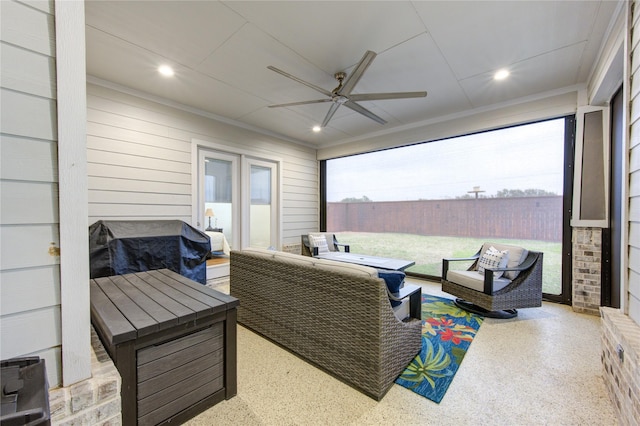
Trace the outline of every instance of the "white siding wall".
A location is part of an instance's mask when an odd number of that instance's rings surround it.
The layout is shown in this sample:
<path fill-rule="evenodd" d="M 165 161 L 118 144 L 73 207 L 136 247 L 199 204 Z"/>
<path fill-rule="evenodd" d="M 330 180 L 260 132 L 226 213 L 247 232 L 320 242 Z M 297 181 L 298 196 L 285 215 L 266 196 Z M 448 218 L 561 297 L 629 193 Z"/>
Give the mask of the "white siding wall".
<path fill-rule="evenodd" d="M 1 1 L 0 6 L 0 91 L 1 104 L 0 141 L 1 158 L 0 179 L 1 208 L 0 213 L 0 358 L 6 359 L 18 356 L 35 355 L 43 357 L 46 361 L 49 384 L 53 387 L 61 382 L 60 272 L 59 257 L 50 248 L 59 246 L 59 221 L 58 210 L 55 45 L 53 2 L 27 2 Z"/>
<path fill-rule="evenodd" d="M 103 85 L 89 84 L 87 93 L 88 119 L 87 129 L 89 196 L 89 224 L 101 219 L 109 220 L 132 219 L 136 220 L 177 219 L 192 223 L 192 211 L 191 143 L 193 139 L 215 142 L 253 153 L 257 156 L 275 157 L 283 159 L 282 218 L 283 244 L 299 243 L 301 234 L 318 229 L 318 169 L 315 150 L 282 141 L 181 110 L 108 88 Z"/>
<path fill-rule="evenodd" d="M 629 233 L 628 240 L 628 253 L 629 297 L 628 304 L 630 317 L 634 319 L 636 323 L 640 324 L 640 27 L 640 14 L 637 9 L 639 4 L 635 3 L 636 10 L 633 14 L 633 21 L 631 31 L 631 79 L 630 98 L 631 110 L 630 114 L 629 153 L 629 195 L 628 218 Z"/>

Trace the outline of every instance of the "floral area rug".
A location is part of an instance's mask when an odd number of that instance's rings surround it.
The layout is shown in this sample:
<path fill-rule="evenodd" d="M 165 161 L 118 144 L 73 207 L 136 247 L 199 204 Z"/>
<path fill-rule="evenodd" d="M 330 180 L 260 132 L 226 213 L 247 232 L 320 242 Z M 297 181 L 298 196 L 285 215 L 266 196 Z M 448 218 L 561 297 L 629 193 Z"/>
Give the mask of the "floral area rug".
<path fill-rule="evenodd" d="M 447 390 L 483 320 L 482 316 L 470 313 L 457 307 L 452 300 L 430 295 L 422 294 L 422 350 L 397 379 L 396 383 L 409 389 L 437 403 L 441 401 Z"/>

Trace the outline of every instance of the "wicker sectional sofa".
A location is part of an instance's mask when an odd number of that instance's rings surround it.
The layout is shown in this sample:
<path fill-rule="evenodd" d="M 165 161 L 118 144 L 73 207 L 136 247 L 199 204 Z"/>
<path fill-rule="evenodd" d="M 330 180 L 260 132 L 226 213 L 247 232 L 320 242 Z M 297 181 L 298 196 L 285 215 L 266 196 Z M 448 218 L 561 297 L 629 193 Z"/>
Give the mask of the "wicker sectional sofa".
<path fill-rule="evenodd" d="M 384 279 L 378 278 L 377 269 L 362 266 L 312 258 L 288 253 L 257 249 L 230 252 L 230 294 L 240 300 L 238 311 L 238 322 L 280 345 L 338 378 L 376 400 L 380 400 L 421 348 L 421 321 L 417 318 L 401 321 L 396 318 L 390 304 Z"/>

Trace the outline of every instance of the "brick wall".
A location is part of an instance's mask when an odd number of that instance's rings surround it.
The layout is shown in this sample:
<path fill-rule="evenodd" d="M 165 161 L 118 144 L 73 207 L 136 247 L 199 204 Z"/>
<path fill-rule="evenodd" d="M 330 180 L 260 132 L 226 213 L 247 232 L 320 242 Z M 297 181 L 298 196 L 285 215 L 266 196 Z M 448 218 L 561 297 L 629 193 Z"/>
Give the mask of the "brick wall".
<path fill-rule="evenodd" d="M 600 228 L 573 228 L 572 233 L 572 243 L 573 257 L 572 272 L 573 276 L 572 291 L 572 303 L 574 311 L 584 313 L 595 315 L 599 315 L 599 309 L 601 302 L 601 279 L 602 233 Z"/>
<path fill-rule="evenodd" d="M 51 423 L 58 426 L 77 425 L 91 425 L 116 426 L 122 424 L 121 411 L 121 378 L 111 359 L 102 345 L 96 333 L 92 327 L 91 332 L 92 352 L 91 356 L 92 368 L 92 377 L 86 380 L 74 384 L 68 387 L 60 387 L 49 390 L 49 400 Z"/>
<path fill-rule="evenodd" d="M 600 308 L 602 328 L 602 358 L 604 381 L 610 397 L 617 412 L 620 425 L 636 425 L 640 423 L 640 326 L 633 321 L 629 316 L 625 315 L 618 309 L 604 307 Z M 620 357 L 618 347 L 624 351 Z"/>

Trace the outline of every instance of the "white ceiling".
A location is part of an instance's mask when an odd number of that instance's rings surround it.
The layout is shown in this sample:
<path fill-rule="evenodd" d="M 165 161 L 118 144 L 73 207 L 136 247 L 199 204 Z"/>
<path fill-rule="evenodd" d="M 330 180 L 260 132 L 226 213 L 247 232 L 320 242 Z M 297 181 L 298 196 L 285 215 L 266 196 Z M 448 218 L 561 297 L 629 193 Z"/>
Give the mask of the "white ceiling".
<path fill-rule="evenodd" d="M 255 1 L 86 1 L 87 72 L 90 76 L 172 101 L 242 125 L 319 148 L 356 140 L 388 128 L 401 128 L 445 116 L 586 83 L 619 2 L 615 1 L 353 1 Z M 427 98 L 360 102 L 363 106 L 389 122 L 383 126 L 342 106 L 321 134 L 312 133 L 311 127 L 322 122 L 330 103 L 270 109 L 268 105 L 323 98 L 322 94 L 266 68 L 269 64 L 330 91 L 338 84 L 333 76 L 336 71 L 350 71 L 368 49 L 378 54 L 352 93 L 411 91 L 428 91 Z M 160 64 L 171 64 L 177 73 L 172 79 L 160 76 L 156 70 Z M 494 82 L 493 73 L 503 67 L 512 71 L 509 80 Z"/>

